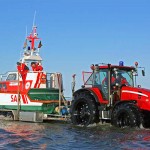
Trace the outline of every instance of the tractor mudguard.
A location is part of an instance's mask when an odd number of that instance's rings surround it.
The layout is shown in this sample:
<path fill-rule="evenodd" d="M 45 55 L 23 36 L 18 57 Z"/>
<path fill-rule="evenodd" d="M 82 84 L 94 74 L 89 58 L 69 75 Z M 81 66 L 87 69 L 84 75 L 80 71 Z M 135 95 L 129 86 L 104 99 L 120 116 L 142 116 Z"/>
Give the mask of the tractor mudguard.
<path fill-rule="evenodd" d="M 138 102 L 135 100 L 123 100 L 121 101 L 115 102 L 117 103 L 113 106 L 112 111 L 113 111 L 115 107 L 121 104 L 126 104 L 124 103 L 128 104 L 126 103 L 135 104 Z"/>
<path fill-rule="evenodd" d="M 77 90 L 73 95 L 75 98 L 76 94 L 77 94 L 81 93 L 86 92 L 92 95 L 94 98 L 96 102 L 96 103 L 103 104 L 107 104 L 110 102 L 108 100 L 104 100 L 100 90 L 98 89 L 100 88 L 95 87 L 93 88 L 85 88 Z"/>
<path fill-rule="evenodd" d="M 78 95 L 80 93 L 85 93 L 85 92 L 92 95 L 97 103 L 98 101 L 99 103 L 99 100 L 97 96 L 92 90 L 87 88 L 82 88 L 84 89 L 80 89 L 76 91 L 73 93 L 73 97 L 77 97 L 75 96 Z M 74 101 L 74 98 L 73 99 Z"/>

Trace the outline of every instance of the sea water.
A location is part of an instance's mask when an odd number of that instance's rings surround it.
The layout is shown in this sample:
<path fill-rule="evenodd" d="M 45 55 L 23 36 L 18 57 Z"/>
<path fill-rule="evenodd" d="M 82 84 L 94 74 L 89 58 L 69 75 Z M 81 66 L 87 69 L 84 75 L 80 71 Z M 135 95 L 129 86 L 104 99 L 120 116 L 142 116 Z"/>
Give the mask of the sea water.
<path fill-rule="evenodd" d="M 112 150 L 117 150 L 121 149 L 130 150 L 134 149 L 141 150 L 150 149 L 150 129 L 128 128 L 121 129 L 113 127 L 109 124 L 100 125 L 88 127 L 87 128 L 81 127 L 76 127 L 68 123 L 60 122 L 56 122 L 52 121 L 44 123 L 38 123 L 20 122 L 16 121 L 0 120 L 0 149 L 7 150 L 25 149 L 56 150 Z"/>

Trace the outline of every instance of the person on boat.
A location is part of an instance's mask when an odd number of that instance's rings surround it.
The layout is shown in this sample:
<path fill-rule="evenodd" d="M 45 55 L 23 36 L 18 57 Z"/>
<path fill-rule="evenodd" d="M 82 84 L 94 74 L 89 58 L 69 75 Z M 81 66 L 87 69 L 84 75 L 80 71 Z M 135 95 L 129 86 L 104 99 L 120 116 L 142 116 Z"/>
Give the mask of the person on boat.
<path fill-rule="evenodd" d="M 31 62 L 31 66 L 33 71 L 42 71 L 43 69 L 43 68 L 40 63 L 36 62 L 38 63 L 34 62 Z"/>
<path fill-rule="evenodd" d="M 43 68 L 41 64 L 40 63 L 36 63 L 36 71 L 43 71 Z"/>
<path fill-rule="evenodd" d="M 17 62 L 17 69 L 19 72 L 20 73 L 24 72 L 28 72 L 29 70 L 28 66 L 24 63 Z"/>
<path fill-rule="evenodd" d="M 36 71 L 36 63 L 35 62 L 31 62 L 32 71 Z"/>
<path fill-rule="evenodd" d="M 23 82 L 25 82 L 27 74 L 27 73 L 29 70 L 29 69 L 25 63 L 23 63 L 17 62 L 17 69 L 20 74 L 21 74 Z"/>

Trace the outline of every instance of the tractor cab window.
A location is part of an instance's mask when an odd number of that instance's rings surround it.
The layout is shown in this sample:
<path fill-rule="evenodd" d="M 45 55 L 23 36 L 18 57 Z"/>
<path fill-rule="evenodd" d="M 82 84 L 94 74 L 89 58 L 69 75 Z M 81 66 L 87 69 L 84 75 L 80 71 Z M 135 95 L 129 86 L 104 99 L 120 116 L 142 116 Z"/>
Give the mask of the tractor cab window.
<path fill-rule="evenodd" d="M 108 87 L 109 89 L 108 82 L 108 70 L 106 69 L 103 69 L 99 70 L 99 72 L 95 72 L 94 74 L 94 78 L 93 87 L 98 87 L 100 90 L 102 94 L 103 98 L 103 99 L 108 100 Z"/>
<path fill-rule="evenodd" d="M 103 94 L 103 98 L 106 100 L 110 99 L 109 98 L 108 91 L 109 87 L 108 83 L 109 83 L 108 79 L 109 81 L 108 74 L 108 69 L 101 69 L 99 73 L 100 73 L 100 80 L 101 86 L 101 90 Z"/>
<path fill-rule="evenodd" d="M 113 80 L 115 81 L 111 81 L 115 83 L 113 84 L 117 84 L 121 86 L 121 85 L 134 86 L 133 78 L 133 74 L 132 70 L 123 70 L 119 69 L 115 71 L 114 71 L 112 75 L 115 79 Z"/>
<path fill-rule="evenodd" d="M 94 75 L 94 80 L 93 85 L 96 85 L 94 86 L 99 85 L 101 84 L 100 80 L 100 76 L 99 72 L 96 72 Z"/>
<path fill-rule="evenodd" d="M 108 100 L 108 87 L 109 89 L 108 82 L 109 84 L 108 79 L 108 69 L 102 69 L 98 71 L 92 73 L 90 77 L 89 77 L 85 83 L 85 85 L 92 85 L 90 86 L 95 87 L 99 88 L 99 89 L 101 92 L 102 96 L 104 100 Z"/>
<path fill-rule="evenodd" d="M 87 85 L 93 85 L 93 81 L 94 75 L 93 72 L 84 84 Z"/>

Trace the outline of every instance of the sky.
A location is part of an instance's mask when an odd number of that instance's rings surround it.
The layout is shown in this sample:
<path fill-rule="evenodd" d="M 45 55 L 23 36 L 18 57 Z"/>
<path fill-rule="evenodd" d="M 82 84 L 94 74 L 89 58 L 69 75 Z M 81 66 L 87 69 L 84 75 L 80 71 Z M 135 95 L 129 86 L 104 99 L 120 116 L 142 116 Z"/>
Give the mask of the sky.
<path fill-rule="evenodd" d="M 16 70 L 16 62 L 19 60 L 26 34 L 26 27 L 29 34 L 32 28 L 35 10 L 36 12 L 35 24 L 37 25 L 37 32 L 42 41 L 41 55 L 43 59 L 43 66 L 45 71 L 50 72 L 61 72 L 63 76 L 64 92 L 65 96 L 71 96 L 71 89 L 72 75 L 76 73 L 76 89 L 80 88 L 83 83 L 82 80 L 82 71 L 91 71 L 90 68 L 91 64 L 104 63 L 119 64 L 119 61 L 124 61 L 124 64 L 128 66 L 134 66 L 134 62 L 137 61 L 141 67 L 145 67 L 146 74 L 145 78 L 140 75 L 141 71 L 139 70 L 138 84 L 146 88 L 150 88 L 150 0 L 0 0 L 0 53 L 0 72 L 5 73 L 8 71 Z"/>

